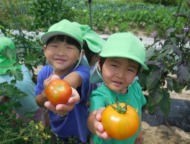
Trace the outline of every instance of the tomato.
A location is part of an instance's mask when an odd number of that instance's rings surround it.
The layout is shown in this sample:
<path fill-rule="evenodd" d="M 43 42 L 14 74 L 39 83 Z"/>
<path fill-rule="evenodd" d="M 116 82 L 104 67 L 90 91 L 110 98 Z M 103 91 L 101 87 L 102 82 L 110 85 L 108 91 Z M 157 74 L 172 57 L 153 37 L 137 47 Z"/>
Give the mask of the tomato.
<path fill-rule="evenodd" d="M 51 81 L 49 85 L 45 88 L 45 93 L 47 98 L 51 103 L 55 105 L 60 104 L 65 104 L 67 103 L 69 98 L 70 98 L 72 93 L 72 89 L 69 83 L 64 80 L 58 79 L 54 79 L 56 80 Z"/>
<path fill-rule="evenodd" d="M 125 107 L 125 103 L 118 103 L 118 105 L 116 104 L 110 105 L 106 107 L 102 114 L 102 123 L 105 130 L 109 136 L 109 137 L 120 140 L 126 139 L 134 135 L 137 131 L 139 127 L 140 123 L 138 115 L 135 109 L 129 105 L 126 105 Z M 121 111 L 122 109 L 122 113 Z"/>

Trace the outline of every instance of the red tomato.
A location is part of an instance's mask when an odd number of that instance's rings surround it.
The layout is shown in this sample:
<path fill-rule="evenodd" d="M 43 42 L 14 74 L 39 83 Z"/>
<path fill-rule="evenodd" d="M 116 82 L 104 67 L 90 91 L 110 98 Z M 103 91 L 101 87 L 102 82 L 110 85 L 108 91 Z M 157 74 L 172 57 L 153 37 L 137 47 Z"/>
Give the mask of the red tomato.
<path fill-rule="evenodd" d="M 138 115 L 135 109 L 133 108 L 129 105 L 127 105 L 127 108 L 125 108 L 125 103 L 119 103 L 119 108 L 116 107 L 116 104 L 110 105 L 106 107 L 102 114 L 102 123 L 106 132 L 107 132 L 110 137 L 116 139 L 121 140 L 126 139 L 134 135 L 137 131 L 139 127 L 140 123 Z M 117 111 L 116 109 L 125 109 L 127 110 L 123 112 L 122 113 Z M 112 107 L 114 106 L 115 108 Z"/>
<path fill-rule="evenodd" d="M 51 81 L 49 85 L 45 88 L 45 93 L 47 97 L 47 98 L 51 103 L 55 105 L 60 104 L 65 104 L 67 103 L 69 98 L 70 98 L 72 93 L 72 89 L 69 83 L 64 80 L 58 79 L 54 79 L 56 80 Z"/>

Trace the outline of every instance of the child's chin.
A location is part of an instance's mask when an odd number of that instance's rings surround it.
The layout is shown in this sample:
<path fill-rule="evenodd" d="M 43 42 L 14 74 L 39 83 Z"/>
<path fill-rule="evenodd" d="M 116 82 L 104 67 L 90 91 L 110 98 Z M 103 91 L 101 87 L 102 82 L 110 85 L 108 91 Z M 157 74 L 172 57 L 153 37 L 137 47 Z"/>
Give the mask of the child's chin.
<path fill-rule="evenodd" d="M 123 89 L 114 89 L 116 90 L 112 90 L 114 91 L 121 94 L 125 94 L 127 90 Z"/>
<path fill-rule="evenodd" d="M 109 89 L 111 89 L 111 90 L 117 93 L 121 93 L 121 90 L 117 88 L 113 87 Z"/>

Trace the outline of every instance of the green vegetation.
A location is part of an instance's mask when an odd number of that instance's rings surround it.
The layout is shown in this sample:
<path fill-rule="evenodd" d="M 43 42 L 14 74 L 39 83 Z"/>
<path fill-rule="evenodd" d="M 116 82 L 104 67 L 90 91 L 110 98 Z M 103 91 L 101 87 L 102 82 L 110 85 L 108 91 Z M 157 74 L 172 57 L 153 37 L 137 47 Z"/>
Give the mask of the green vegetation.
<path fill-rule="evenodd" d="M 167 8 L 163 5 L 159 4 L 155 4 L 145 3 L 141 0 L 132 1 L 128 0 L 93 0 L 92 3 L 92 18 L 93 28 L 98 31 L 104 33 L 106 28 L 106 33 L 111 33 L 117 31 L 132 31 L 137 32 L 142 29 L 148 36 L 153 30 L 158 32 L 162 36 L 163 32 L 169 28 L 174 26 L 178 29 L 183 28 L 184 19 L 176 19 L 173 14 L 177 13 L 180 9 L 180 11 L 187 12 L 187 8 L 184 7 L 185 0 L 182 0 L 183 5 L 181 6 L 180 0 L 176 6 L 167 6 Z M 0 14 L 3 20 L 0 24 L 12 29 L 17 29 L 20 27 L 30 30 L 40 30 L 44 31 L 52 24 L 62 19 L 66 18 L 70 20 L 77 21 L 83 24 L 90 24 L 89 15 L 89 6 L 87 0 L 82 0 L 77 3 L 73 0 L 66 0 L 62 1 L 58 0 L 54 0 L 50 2 L 47 2 L 44 0 L 30 2 L 26 1 L 10 3 L 3 4 L 2 8 L 0 8 Z"/>

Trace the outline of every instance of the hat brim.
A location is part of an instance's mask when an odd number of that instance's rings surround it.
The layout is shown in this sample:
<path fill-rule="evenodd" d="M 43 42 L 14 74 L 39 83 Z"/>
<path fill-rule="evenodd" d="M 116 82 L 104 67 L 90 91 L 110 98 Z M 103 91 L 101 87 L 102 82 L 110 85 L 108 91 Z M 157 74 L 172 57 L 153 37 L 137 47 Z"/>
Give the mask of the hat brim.
<path fill-rule="evenodd" d="M 75 40 L 79 42 L 82 47 L 82 42 L 80 41 L 75 37 L 74 36 L 67 33 L 62 32 L 58 31 L 54 31 L 52 32 L 48 32 L 41 37 L 41 41 L 45 44 L 47 43 L 48 39 L 49 39 L 54 36 L 59 35 L 65 35 L 75 39 Z"/>

